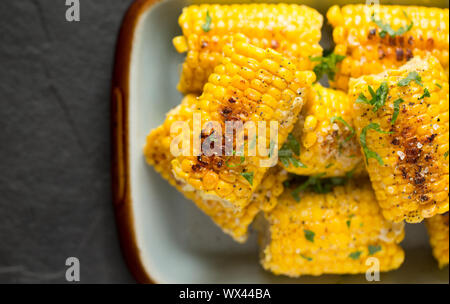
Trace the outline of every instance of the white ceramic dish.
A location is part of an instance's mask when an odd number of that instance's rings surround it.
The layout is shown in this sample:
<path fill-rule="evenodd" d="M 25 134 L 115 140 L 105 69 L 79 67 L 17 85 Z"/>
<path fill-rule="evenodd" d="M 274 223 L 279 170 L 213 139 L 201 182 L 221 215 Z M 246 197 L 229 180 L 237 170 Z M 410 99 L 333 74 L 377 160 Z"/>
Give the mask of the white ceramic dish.
<path fill-rule="evenodd" d="M 171 39 L 181 32 L 176 21 L 182 8 L 190 3 L 180 0 L 138 0 L 133 4 L 124 20 L 118 44 L 113 86 L 112 120 L 113 140 L 113 179 L 114 201 L 123 251 L 131 271 L 139 282 L 176 283 L 366 283 L 364 276 L 328 276 L 314 277 L 306 276 L 296 280 L 275 276 L 262 270 L 258 262 L 258 251 L 254 234 L 245 245 L 241 245 L 234 242 L 214 225 L 211 220 L 161 178 L 144 160 L 142 150 L 148 132 L 163 122 L 166 112 L 180 102 L 181 96 L 176 89 L 179 73 L 179 66 L 184 58 L 173 49 Z M 402 244 L 406 251 L 406 261 L 399 270 L 381 275 L 381 283 L 449 283 L 448 268 L 440 271 L 432 257 L 424 225 L 407 225 L 406 239 Z M 316 8 L 323 14 L 333 3 L 345 4 L 351 1 L 306 1 L 297 1 Z M 448 6 L 447 1 L 421 1 L 427 5 Z M 330 35 L 329 28 L 324 28 L 324 43 L 328 44 Z M 395 3 L 411 5 L 411 1 L 388 1 Z"/>

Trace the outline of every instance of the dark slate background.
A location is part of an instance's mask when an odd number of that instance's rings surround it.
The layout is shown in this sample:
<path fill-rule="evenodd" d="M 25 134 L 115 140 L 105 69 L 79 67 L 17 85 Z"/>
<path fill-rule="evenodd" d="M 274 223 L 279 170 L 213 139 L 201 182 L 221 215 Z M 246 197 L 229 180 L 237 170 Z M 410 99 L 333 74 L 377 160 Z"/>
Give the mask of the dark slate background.
<path fill-rule="evenodd" d="M 110 104 L 110 84 L 116 40 L 122 17 L 132 0 L 81 0 L 81 21 L 69 23 L 65 19 L 65 0 L 0 0 L 0 231 L 0 283 L 65 283 L 65 259 L 70 256 L 77 256 L 81 261 L 81 283 L 121 283 L 134 282 L 125 265 L 120 251 L 112 207 L 110 184 L 110 133 L 109 126 Z"/>

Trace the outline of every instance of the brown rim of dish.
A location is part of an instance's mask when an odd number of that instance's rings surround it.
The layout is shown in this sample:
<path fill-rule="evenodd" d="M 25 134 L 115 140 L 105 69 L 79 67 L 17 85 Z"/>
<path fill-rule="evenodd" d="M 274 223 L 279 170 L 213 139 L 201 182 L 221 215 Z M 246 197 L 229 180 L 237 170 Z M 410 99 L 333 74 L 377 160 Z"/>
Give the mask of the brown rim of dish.
<path fill-rule="evenodd" d="M 145 269 L 140 256 L 140 251 L 137 244 L 134 228 L 134 220 L 132 212 L 132 200 L 130 192 L 129 173 L 129 155 L 128 146 L 129 142 L 128 133 L 129 128 L 128 116 L 130 63 L 134 33 L 141 17 L 144 12 L 160 0 L 136 0 L 129 8 L 122 22 L 116 46 L 115 62 L 112 82 L 111 99 L 112 160 L 112 186 L 113 202 L 122 252 L 128 267 L 137 282 L 142 283 L 156 283 Z"/>

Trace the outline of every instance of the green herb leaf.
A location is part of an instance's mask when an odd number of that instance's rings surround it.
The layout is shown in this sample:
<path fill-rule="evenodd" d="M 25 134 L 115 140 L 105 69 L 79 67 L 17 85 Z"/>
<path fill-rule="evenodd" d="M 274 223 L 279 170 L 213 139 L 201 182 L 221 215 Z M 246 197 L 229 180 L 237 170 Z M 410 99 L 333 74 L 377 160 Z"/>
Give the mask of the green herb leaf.
<path fill-rule="evenodd" d="M 408 73 L 407 77 L 399 81 L 397 85 L 401 87 L 403 87 L 409 85 L 411 81 L 413 81 L 417 83 L 418 85 L 423 86 L 421 76 L 415 71 Z"/>
<path fill-rule="evenodd" d="M 442 85 L 441 85 L 437 83 L 435 84 L 438 88 L 442 89 Z"/>
<path fill-rule="evenodd" d="M 304 232 L 305 238 L 309 241 L 314 243 L 314 241 L 315 233 L 313 231 L 307 230 L 305 228 Z"/>
<path fill-rule="evenodd" d="M 250 184 L 251 185 L 253 186 L 253 181 L 254 173 L 252 172 L 245 172 L 241 173 L 241 177 L 242 175 Z"/>
<path fill-rule="evenodd" d="M 429 91 L 428 88 L 426 88 L 424 89 L 424 93 L 420 98 L 419 96 L 419 100 L 426 98 L 424 97 L 429 97 L 431 96 Z"/>
<path fill-rule="evenodd" d="M 354 260 L 358 260 L 360 257 L 362 253 L 362 251 L 356 251 L 350 254 L 349 255 L 350 258 Z"/>
<path fill-rule="evenodd" d="M 299 195 L 300 193 L 299 189 L 298 188 L 296 189 L 291 192 L 291 196 L 293 197 L 296 202 L 300 202 L 300 198 L 301 199 Z"/>
<path fill-rule="evenodd" d="M 379 245 L 369 245 L 368 247 L 369 255 L 373 255 L 378 252 L 382 250 L 382 247 Z"/>
<path fill-rule="evenodd" d="M 291 134 L 289 134 L 287 139 L 279 151 L 278 155 L 280 160 L 285 167 L 289 167 L 291 162 L 296 169 L 297 167 L 306 168 L 308 167 L 302 163 L 296 158 L 295 159 L 294 155 L 300 156 L 300 144 L 295 137 Z"/>
<path fill-rule="evenodd" d="M 234 168 L 238 166 L 239 166 L 244 163 L 245 159 L 245 156 L 241 155 L 240 158 L 240 162 L 237 164 L 229 164 L 230 159 L 228 159 L 225 163 L 225 165 L 229 168 Z M 234 149 L 232 153 L 234 157 L 235 155 L 236 157 L 236 152 Z"/>
<path fill-rule="evenodd" d="M 306 181 L 291 192 L 292 197 L 298 202 L 300 201 L 300 195 L 299 197 L 300 192 L 310 189 L 312 191 L 319 194 L 325 194 L 331 192 L 334 187 L 339 186 L 345 185 L 352 176 L 356 168 L 346 174 L 346 177 L 341 177 L 321 178 L 327 173 L 323 173 L 312 176 L 309 177 Z"/>
<path fill-rule="evenodd" d="M 449 155 L 449 151 L 448 151 L 444 153 L 444 157 L 447 158 Z"/>
<path fill-rule="evenodd" d="M 379 108 L 383 107 L 385 104 L 389 90 L 389 88 L 387 82 L 383 82 L 380 86 L 375 92 L 371 86 L 367 87 L 372 97 L 373 98 L 369 100 L 362 94 L 360 94 L 356 101 L 358 103 L 365 103 L 370 105 L 373 106 L 373 112 L 377 112 Z"/>
<path fill-rule="evenodd" d="M 349 215 L 349 218 L 346 222 L 348 228 L 350 228 L 351 224 L 351 221 L 354 216 L 354 214 L 350 214 L 352 215 Z"/>
<path fill-rule="evenodd" d="M 370 124 L 363 128 L 363 129 L 360 136 L 360 142 L 364 152 L 366 159 L 367 164 L 369 159 L 372 158 L 376 159 L 379 163 L 380 165 L 384 165 L 384 163 L 380 156 L 375 152 L 370 150 L 367 146 L 366 138 L 368 130 L 373 130 L 383 134 L 390 134 L 393 132 L 388 132 L 381 130 L 379 124 L 375 123 L 370 123 Z"/>
<path fill-rule="evenodd" d="M 204 32 L 209 32 L 211 29 L 211 25 L 212 19 L 210 15 L 209 10 L 207 10 L 205 20 L 205 22 L 201 27 Z"/>
<path fill-rule="evenodd" d="M 404 102 L 405 101 L 401 98 L 400 98 L 394 101 L 394 112 L 391 120 L 391 124 L 394 125 L 398 117 L 400 109 L 400 104 Z"/>
<path fill-rule="evenodd" d="M 272 154 L 273 155 L 275 147 L 275 142 L 271 140 L 270 142 L 269 149 L 268 157 L 271 158 Z"/>
<path fill-rule="evenodd" d="M 384 38 L 387 34 L 392 37 L 400 36 L 404 34 L 409 31 L 413 27 L 413 23 L 409 18 L 406 13 L 407 12 L 403 12 L 405 16 L 410 22 L 407 26 L 403 27 L 400 27 L 397 31 L 393 30 L 391 26 L 387 23 L 384 23 L 380 20 L 375 19 L 375 14 L 372 14 L 371 19 L 371 21 L 375 23 L 381 30 L 379 33 L 380 38 Z"/>
<path fill-rule="evenodd" d="M 327 169 L 333 166 L 335 164 L 331 163 L 329 164 L 325 167 Z"/>
<path fill-rule="evenodd" d="M 309 57 L 310 61 L 315 62 L 320 62 L 314 67 L 313 71 L 315 72 L 316 76 L 316 80 L 319 81 L 322 77 L 322 76 L 326 74 L 327 75 L 329 80 L 334 80 L 335 75 L 337 70 L 337 63 L 338 63 L 344 60 L 346 56 L 341 55 L 332 53 L 325 56 L 315 57 Z"/>
<path fill-rule="evenodd" d="M 355 135 L 355 131 L 342 117 L 338 116 L 333 116 L 331 119 L 331 123 L 334 123 L 335 121 L 339 121 L 347 127 L 351 133 L 344 141 L 345 142 L 349 141 Z"/>
<path fill-rule="evenodd" d="M 349 179 L 353 178 L 353 176 L 355 172 L 358 167 L 358 165 L 356 165 L 353 169 L 347 172 L 346 173 L 345 175 L 347 179 Z"/>
<path fill-rule="evenodd" d="M 300 254 L 301 257 L 308 261 L 312 261 L 313 259 L 313 258 L 305 256 L 306 255 Z"/>

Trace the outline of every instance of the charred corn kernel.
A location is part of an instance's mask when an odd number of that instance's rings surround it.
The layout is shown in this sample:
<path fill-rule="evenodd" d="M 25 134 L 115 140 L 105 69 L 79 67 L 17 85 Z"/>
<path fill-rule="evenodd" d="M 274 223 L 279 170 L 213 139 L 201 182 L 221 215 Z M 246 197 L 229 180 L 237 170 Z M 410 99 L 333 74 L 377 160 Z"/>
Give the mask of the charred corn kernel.
<path fill-rule="evenodd" d="M 196 96 L 192 95 L 187 95 L 183 100 L 182 104 L 169 112 L 163 125 L 153 130 L 148 136 L 144 152 L 147 162 L 151 165 L 173 186 L 187 198 L 191 200 L 219 226 L 223 231 L 231 236 L 235 240 L 239 242 L 243 242 L 247 239 L 248 227 L 253 221 L 256 215 L 262 210 L 270 211 L 277 203 L 277 198 L 284 189 L 283 183 L 287 178 L 287 172 L 278 167 L 270 168 L 266 175 L 271 182 L 261 184 L 254 193 L 250 204 L 240 212 L 236 212 L 235 208 L 226 207 L 219 201 L 204 199 L 189 187 L 185 187 L 175 179 L 171 167 L 171 161 L 173 158 L 168 145 L 162 145 L 161 143 L 171 138 L 170 131 L 170 127 L 173 122 L 183 120 L 184 118 L 186 109 L 194 110 L 196 107 Z M 232 184 L 235 180 L 235 176 L 229 176 L 222 174 L 216 188 L 219 193 L 223 192 L 225 196 L 235 189 Z M 201 187 L 201 185 L 195 185 L 194 180 L 201 183 L 198 179 L 191 179 L 195 189 Z"/>
<path fill-rule="evenodd" d="M 363 161 L 356 135 L 353 135 L 352 108 L 348 96 L 343 92 L 322 87 L 320 84 L 315 84 L 313 88 L 306 98 L 306 103 L 292 132 L 293 138 L 300 146 L 299 156 L 292 152 L 292 156 L 302 164 L 297 165 L 288 159 L 281 158 L 281 163 L 288 172 L 300 175 L 308 175 L 325 174 L 324 177 L 337 176 L 343 176 L 348 172 L 352 171 L 359 175 L 365 172 Z"/>
<path fill-rule="evenodd" d="M 449 214 L 447 213 L 443 215 L 437 215 L 430 218 L 425 221 L 430 239 L 430 243 L 432 248 L 434 257 L 438 261 L 440 269 L 449 264 Z"/>
<path fill-rule="evenodd" d="M 185 7 L 179 18 L 179 24 L 182 30 L 183 36 L 175 37 L 173 43 L 177 51 L 181 53 L 187 52 L 186 59 L 182 67 L 182 72 L 178 88 L 182 93 L 195 92 L 201 92 L 204 85 L 216 66 L 220 63 L 223 57 L 223 46 L 231 42 L 233 34 L 240 33 L 246 36 L 251 46 L 243 45 L 236 45 L 236 49 L 241 55 L 232 58 L 241 65 L 245 65 L 245 58 L 253 58 L 257 61 L 264 61 L 263 66 L 269 71 L 280 73 L 279 77 L 289 77 L 289 75 L 283 75 L 284 71 L 278 71 L 277 56 L 272 54 L 269 61 L 265 61 L 267 57 L 263 49 L 271 48 L 282 54 L 292 61 L 299 70 L 312 70 L 313 66 L 309 59 L 310 56 L 320 56 L 322 52 L 319 42 L 321 38 L 321 27 L 324 19 L 317 11 L 304 5 L 289 4 L 257 4 L 215 5 L 204 4 Z M 206 25 L 207 13 L 210 18 L 210 23 Z M 277 70 L 272 70 L 271 66 Z"/>
<path fill-rule="evenodd" d="M 236 35 L 231 45 L 224 46 L 224 66 L 215 70 L 224 74 L 214 74 L 210 75 L 211 80 L 220 79 L 225 76 L 231 77 L 231 81 L 228 85 L 216 84 L 209 82 L 205 84 L 203 94 L 198 98 L 196 111 L 201 111 L 201 123 L 202 127 L 213 116 L 221 128 L 221 132 L 214 144 L 218 146 L 219 153 L 197 156 L 179 156 L 172 160 L 172 169 L 178 181 L 201 191 L 198 195 L 202 195 L 206 198 L 219 200 L 236 208 L 241 209 L 249 204 L 253 193 L 259 185 L 269 166 L 268 161 L 276 165 L 276 160 L 258 150 L 256 155 L 248 155 L 249 139 L 244 139 L 244 143 L 247 148 L 242 157 L 236 156 L 219 155 L 225 153 L 225 126 L 227 122 L 252 122 L 255 126 L 262 122 L 266 122 L 267 127 L 274 122 L 278 122 L 278 145 L 283 144 L 292 129 L 300 111 L 303 105 L 303 96 L 307 95 L 312 83 L 315 79 L 313 71 L 296 72 L 295 65 L 273 50 L 262 50 L 241 41 L 242 36 Z M 254 67 L 250 68 L 246 65 L 246 73 L 231 75 L 227 67 L 231 64 L 238 65 L 252 60 L 243 54 L 264 54 L 266 59 L 256 62 Z M 223 173 L 236 176 L 234 184 L 235 188 L 232 192 L 223 191 L 217 192 L 216 185 Z M 259 88 L 250 88 L 250 83 L 257 78 L 260 70 L 264 71 L 264 75 L 271 80 L 264 90 L 266 97 L 262 98 L 263 90 Z M 195 172 L 201 172 L 203 177 L 201 190 L 188 182 Z M 271 143 L 270 132 L 263 134 L 258 134 L 260 138 L 264 138 L 267 144 Z M 266 61 L 272 62 L 272 72 L 265 69 L 261 64 Z M 276 82 L 283 85 L 283 90 L 280 94 L 273 90 Z M 276 75 L 281 69 L 286 78 L 281 78 Z M 292 66 L 286 70 L 281 63 Z M 202 134 L 194 135 L 191 129 L 191 139 Z M 236 142 L 233 138 L 233 149 L 236 149 Z M 191 125 L 192 117 L 186 120 Z M 240 48 L 234 48 L 234 44 L 238 44 Z M 237 70 L 232 66 L 232 73 Z M 264 104 L 265 99 L 270 102 Z M 206 138 L 202 137 L 203 144 Z"/>
<path fill-rule="evenodd" d="M 365 178 L 356 182 L 350 181 L 347 185 L 335 187 L 330 193 L 322 194 L 307 191 L 300 194 L 300 202 L 296 201 L 291 194 L 292 189 L 288 189 L 279 197 L 277 206 L 270 212 L 265 213 L 267 224 L 260 234 L 261 254 L 261 263 L 263 268 L 276 274 L 297 277 L 304 275 L 341 274 L 352 274 L 363 273 L 367 271 L 366 260 L 370 257 L 378 258 L 381 271 L 388 271 L 396 269 L 403 263 L 404 253 L 399 244 L 404 236 L 403 223 L 395 224 L 384 219 L 373 192 L 369 180 Z"/>
<path fill-rule="evenodd" d="M 349 78 L 370 74 L 379 73 L 385 70 L 399 67 L 409 60 L 414 57 L 422 57 L 427 54 L 436 56 L 448 74 L 449 64 L 449 9 L 412 6 L 399 6 L 381 5 L 378 10 L 365 5 L 347 5 L 342 7 L 334 6 L 327 13 L 328 20 L 334 28 L 333 33 L 333 38 L 336 45 L 335 53 L 346 56 L 345 60 L 338 64 L 338 71 L 332 86 L 347 91 Z M 388 34 L 384 35 L 381 28 L 373 21 L 371 15 L 375 12 L 374 19 L 390 26 L 397 34 L 392 36 Z M 403 33 L 398 31 L 402 26 L 405 30 L 412 24 L 411 28 Z"/>
<path fill-rule="evenodd" d="M 367 145 L 361 144 L 367 152 L 366 166 L 373 184 L 377 197 L 387 219 L 397 222 L 404 220 L 415 223 L 434 215 L 447 212 L 449 200 L 448 196 L 449 186 L 448 180 L 449 168 L 449 160 L 444 151 L 440 150 L 441 145 L 448 145 L 449 121 L 443 121 L 436 117 L 423 120 L 423 114 L 426 109 L 448 114 L 449 108 L 449 99 L 448 80 L 438 60 L 430 55 L 423 59 L 415 58 L 400 68 L 389 70 L 381 74 L 366 76 L 350 81 L 349 95 L 354 105 L 354 123 L 359 139 L 365 139 Z M 378 110 L 369 104 L 372 97 L 368 92 L 369 85 L 374 90 L 380 89 L 378 96 Z M 445 102 L 430 104 L 428 97 L 419 98 L 426 90 L 430 95 Z M 443 83 L 442 88 L 437 87 L 434 83 Z M 381 131 L 391 133 L 381 133 L 375 130 L 378 126 Z M 446 195 L 438 194 L 445 191 Z M 384 106 L 382 100 L 385 95 Z M 362 99 L 368 99 L 363 103 Z"/>

